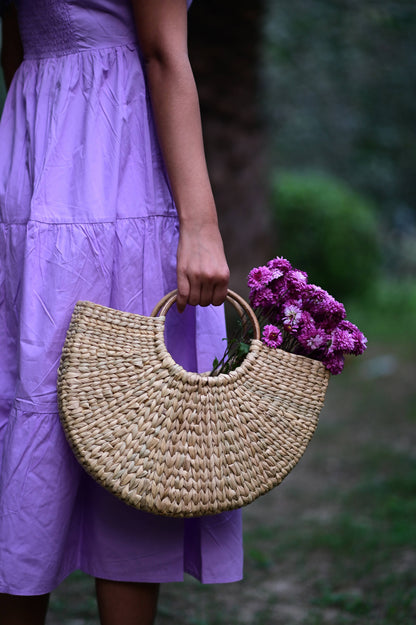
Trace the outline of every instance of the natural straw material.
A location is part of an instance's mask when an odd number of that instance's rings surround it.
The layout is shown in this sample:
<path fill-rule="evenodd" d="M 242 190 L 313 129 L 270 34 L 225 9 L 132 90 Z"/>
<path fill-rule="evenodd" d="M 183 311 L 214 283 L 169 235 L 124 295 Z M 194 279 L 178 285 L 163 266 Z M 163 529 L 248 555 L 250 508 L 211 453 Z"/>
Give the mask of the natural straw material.
<path fill-rule="evenodd" d="M 167 351 L 164 340 L 165 313 L 175 299 L 175 292 L 165 297 L 152 314 L 163 313 L 160 317 L 147 317 L 118 311 L 88 302 L 77 302 L 67 335 L 58 376 L 59 407 L 64 430 L 77 458 L 91 476 L 120 499 L 139 509 L 166 516 L 188 517 L 214 514 L 246 505 L 281 482 L 302 456 L 316 428 L 328 381 L 328 372 L 320 362 L 267 347 L 260 341 L 257 319 L 244 300 L 230 290 L 229 299 L 247 311 L 254 326 L 256 336 L 242 365 L 230 373 L 213 376 L 188 372 L 176 363 Z"/>

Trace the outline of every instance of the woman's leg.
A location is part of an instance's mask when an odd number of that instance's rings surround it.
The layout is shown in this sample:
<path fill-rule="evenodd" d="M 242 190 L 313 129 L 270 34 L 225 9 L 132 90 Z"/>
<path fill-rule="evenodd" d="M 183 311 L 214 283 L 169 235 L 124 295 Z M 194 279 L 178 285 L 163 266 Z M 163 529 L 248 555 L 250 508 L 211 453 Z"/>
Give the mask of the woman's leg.
<path fill-rule="evenodd" d="M 96 589 L 101 625 L 153 625 L 156 614 L 157 604 L 159 589 L 159 584 L 124 582 L 119 582 L 100 579 L 96 579 Z"/>
<path fill-rule="evenodd" d="M 48 594 L 36 596 L 18 596 L 0 593 L 0 625 L 44 625 L 48 606 L 49 598 Z"/>

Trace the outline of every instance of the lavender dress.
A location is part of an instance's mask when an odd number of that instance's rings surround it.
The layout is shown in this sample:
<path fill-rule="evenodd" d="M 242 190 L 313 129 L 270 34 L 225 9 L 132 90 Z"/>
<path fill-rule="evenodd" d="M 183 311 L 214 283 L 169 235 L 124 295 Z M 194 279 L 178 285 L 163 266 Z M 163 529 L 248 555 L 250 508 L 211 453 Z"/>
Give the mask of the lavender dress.
<path fill-rule="evenodd" d="M 92 481 L 77 464 L 64 438 L 57 414 L 56 375 L 63 342 L 73 306 L 78 299 L 86 299 L 131 312 L 148 314 L 161 296 L 176 286 L 175 261 L 179 226 L 153 127 L 152 115 L 129 0 L 17 0 L 19 19 L 26 57 L 17 73 L 7 97 L 0 128 L 0 592 L 29 595 L 49 592 L 76 568 L 103 578 L 125 581 L 164 582 L 181 580 L 185 571 L 206 583 L 237 581 L 242 575 L 241 518 L 240 511 L 199 519 L 168 519 L 135 511 L 113 497 Z M 189 309 L 181 316 L 169 313 L 168 346 L 173 356 L 188 369 L 207 370 L 214 355 L 223 351 L 224 326 L 221 309 Z"/>

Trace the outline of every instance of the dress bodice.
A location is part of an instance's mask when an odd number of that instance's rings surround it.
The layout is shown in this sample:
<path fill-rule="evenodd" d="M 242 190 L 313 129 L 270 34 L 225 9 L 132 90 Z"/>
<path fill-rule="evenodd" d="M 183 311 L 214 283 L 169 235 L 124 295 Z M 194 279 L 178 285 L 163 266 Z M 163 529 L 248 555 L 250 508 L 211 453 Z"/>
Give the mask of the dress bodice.
<path fill-rule="evenodd" d="M 19 24 L 26 59 L 31 58 L 44 58 L 52 56 L 59 56 L 93 48 L 104 48 L 136 43 L 136 33 L 130 0 L 17 0 L 19 19 Z"/>

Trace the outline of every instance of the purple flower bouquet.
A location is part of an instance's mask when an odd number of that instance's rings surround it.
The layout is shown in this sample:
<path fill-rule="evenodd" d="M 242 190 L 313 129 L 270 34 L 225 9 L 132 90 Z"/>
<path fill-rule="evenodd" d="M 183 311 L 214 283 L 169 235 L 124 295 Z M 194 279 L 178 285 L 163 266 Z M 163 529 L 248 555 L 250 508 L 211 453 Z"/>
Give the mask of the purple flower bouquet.
<path fill-rule="evenodd" d="M 248 275 L 248 285 L 250 289 L 250 303 L 254 309 L 262 330 L 262 340 L 265 345 L 320 361 L 333 374 L 338 374 L 343 370 L 345 354 L 361 355 L 366 348 L 367 339 L 355 325 L 346 319 L 346 312 L 343 304 L 336 300 L 326 291 L 318 286 L 308 283 L 308 274 L 293 267 L 286 258 L 276 257 L 263 266 L 253 268 Z M 249 349 L 250 338 L 246 335 L 241 338 L 229 340 L 227 350 L 221 361 L 214 361 L 212 374 L 226 373 L 235 368 L 241 363 Z"/>
<path fill-rule="evenodd" d="M 248 275 L 248 285 L 250 289 L 250 302 L 258 317 L 262 327 L 262 340 L 266 345 L 321 361 L 332 374 L 339 374 L 343 368 L 345 354 L 360 355 L 366 348 L 367 339 L 355 325 L 346 319 L 346 312 L 343 304 L 334 299 L 328 292 L 318 286 L 308 283 L 308 277 L 306 273 L 292 267 L 290 261 L 278 256 L 263 266 L 253 268 Z"/>

